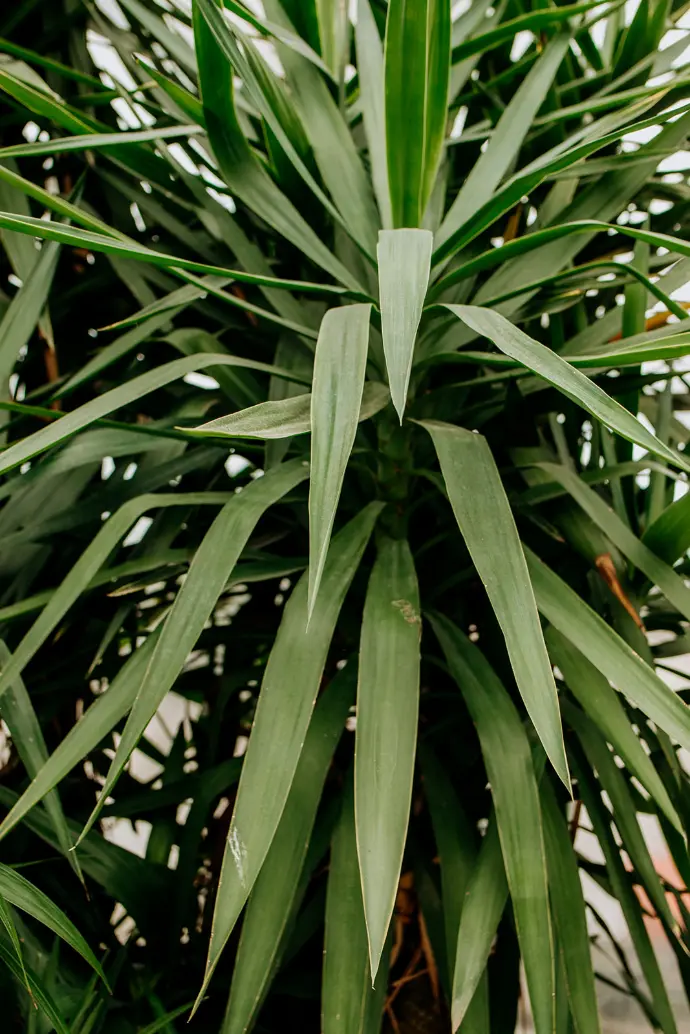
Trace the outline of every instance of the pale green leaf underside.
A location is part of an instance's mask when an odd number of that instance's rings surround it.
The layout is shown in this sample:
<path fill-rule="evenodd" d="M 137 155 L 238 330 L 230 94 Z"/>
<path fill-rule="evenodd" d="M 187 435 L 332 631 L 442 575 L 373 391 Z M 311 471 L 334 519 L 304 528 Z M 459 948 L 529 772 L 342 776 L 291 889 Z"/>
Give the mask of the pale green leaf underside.
<path fill-rule="evenodd" d="M 392 401 L 402 423 L 413 360 L 415 342 L 429 280 L 433 235 L 426 229 L 399 229 L 380 232 L 377 252 L 379 275 L 381 316 L 384 350 Z"/>
<path fill-rule="evenodd" d="M 204 437 L 254 438 L 266 440 L 286 438 L 311 431 L 311 392 L 286 399 L 265 402 L 241 411 L 218 418 L 194 428 L 184 428 L 185 432 Z M 380 382 L 367 382 L 364 386 L 358 420 L 363 421 L 373 416 L 388 404 L 390 397 L 389 389 Z"/>

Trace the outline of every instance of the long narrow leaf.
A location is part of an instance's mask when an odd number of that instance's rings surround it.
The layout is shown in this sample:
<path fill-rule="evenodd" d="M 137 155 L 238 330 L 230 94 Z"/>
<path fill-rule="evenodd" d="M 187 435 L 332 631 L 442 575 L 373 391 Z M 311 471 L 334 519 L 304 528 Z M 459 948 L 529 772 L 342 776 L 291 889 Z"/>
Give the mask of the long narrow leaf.
<path fill-rule="evenodd" d="M 420 226 L 437 172 L 444 137 L 449 77 L 451 24 L 449 0 L 391 0 L 386 25 L 385 56 L 386 135 L 388 176 L 393 226 L 413 228 Z"/>
<path fill-rule="evenodd" d="M 611 744 L 630 770 L 655 800 L 672 825 L 681 832 L 680 820 L 666 789 L 655 767 L 634 731 L 618 696 L 602 673 L 553 626 L 546 630 L 545 637 L 550 657 L 560 670 L 568 686 L 575 695 L 584 710 Z"/>
<path fill-rule="evenodd" d="M 214 914 L 207 968 L 200 1000 L 227 940 L 254 884 L 275 834 L 299 759 L 320 684 L 333 632 L 345 594 L 357 568 L 381 508 L 379 504 L 372 503 L 340 532 L 332 542 L 322 581 L 322 593 L 307 628 L 307 595 L 308 573 L 301 578 L 288 603 L 265 672 L 226 846 Z"/>
<path fill-rule="evenodd" d="M 387 984 L 388 960 L 383 957 L 373 979 L 370 971 L 368 946 L 357 851 L 354 804 L 352 782 L 350 778 L 343 797 L 341 817 L 333 837 L 326 904 L 321 1029 L 324 1034 L 379 1034 Z"/>
<path fill-rule="evenodd" d="M 529 714 L 555 769 L 565 784 L 569 786 L 569 779 L 555 685 L 544 642 L 525 557 L 508 501 L 486 439 L 475 433 L 440 422 L 424 422 L 424 426 L 432 437 L 451 504 L 468 549 L 485 586 L 503 633 L 517 683 Z"/>
<path fill-rule="evenodd" d="M 600 672 L 678 743 L 690 750 L 690 710 L 626 642 L 622 639 L 554 572 L 550 569 L 527 547 L 525 553 L 539 611 L 569 640 L 573 643 Z"/>
<path fill-rule="evenodd" d="M 299 889 L 318 805 L 329 765 L 355 695 L 356 678 L 353 664 L 349 664 L 334 680 L 317 703 L 281 819 L 272 843 L 248 901 L 222 1034 L 241 1034 L 249 1029 L 255 1018 L 284 945 L 285 934 L 299 899 Z"/>
<path fill-rule="evenodd" d="M 551 926 L 545 852 L 538 787 L 528 739 L 520 718 L 506 691 L 483 655 L 448 619 L 435 615 L 431 620 L 452 674 L 462 692 L 478 733 L 492 793 L 505 867 L 528 984 L 537 1034 L 552 1031 L 554 1022 L 555 957 Z"/>
<path fill-rule="evenodd" d="M 563 964 L 570 1006 L 577 1034 L 598 1034 L 600 1027 L 592 960 L 580 874 L 565 820 L 559 809 L 553 789 L 545 778 L 541 787 L 541 800 L 552 907 Z"/>
<path fill-rule="evenodd" d="M 111 765 L 98 801 L 84 827 L 82 837 L 90 830 L 133 750 L 178 676 L 211 614 L 256 524 L 265 511 L 306 478 L 308 472 L 303 462 L 297 460 L 274 468 L 227 503 L 215 519 L 194 556 L 183 586 L 176 598 L 156 644 Z"/>
<path fill-rule="evenodd" d="M 476 332 L 491 339 L 502 351 L 548 381 L 570 398 L 623 437 L 662 457 L 674 465 L 690 472 L 690 461 L 660 441 L 631 414 L 583 374 L 569 365 L 565 360 L 517 328 L 499 313 L 475 306 L 448 305 L 447 308 Z"/>
<path fill-rule="evenodd" d="M 354 305 L 329 310 L 323 318 L 316 347 L 310 407 L 310 417 L 312 436 L 309 505 L 309 524 L 310 546 L 308 608 L 309 618 L 313 612 L 328 551 L 328 547 L 345 474 L 356 433 L 362 402 L 368 350 L 370 305 Z"/>
<path fill-rule="evenodd" d="M 417 579 L 411 552 L 406 540 L 382 539 L 369 581 L 361 631 L 355 755 L 355 802 L 358 850 L 369 945 L 372 981 L 377 973 L 396 898 L 410 812 L 419 701 L 419 675 L 421 623 Z"/>
<path fill-rule="evenodd" d="M 429 279 L 433 237 L 429 230 L 399 229 L 380 232 L 377 253 L 378 259 L 383 346 L 393 404 L 402 423 L 413 360 L 415 342 Z"/>

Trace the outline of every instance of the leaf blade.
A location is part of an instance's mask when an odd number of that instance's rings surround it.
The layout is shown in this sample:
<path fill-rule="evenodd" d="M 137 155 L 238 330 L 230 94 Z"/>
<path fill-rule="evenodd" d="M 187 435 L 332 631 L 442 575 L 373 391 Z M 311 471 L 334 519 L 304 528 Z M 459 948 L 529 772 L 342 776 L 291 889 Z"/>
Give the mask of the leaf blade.
<path fill-rule="evenodd" d="M 308 606 L 309 619 L 313 612 L 326 559 L 329 542 L 347 466 L 355 438 L 362 401 L 368 352 L 370 305 L 362 304 L 329 310 L 323 318 L 316 347 L 310 406 L 312 439 L 309 502 L 309 548 L 310 552 Z"/>
<path fill-rule="evenodd" d="M 473 561 L 485 586 L 498 621 L 501 626 L 517 683 L 525 705 L 549 757 L 560 778 L 569 788 L 569 778 L 555 684 L 545 648 L 529 573 L 513 516 L 488 444 L 481 435 L 441 422 L 421 422 L 432 438 L 455 516 Z M 464 491 L 467 483 L 478 487 L 472 492 Z M 496 541 L 503 545 L 500 557 L 495 548 Z"/>
<path fill-rule="evenodd" d="M 358 853 L 369 946 L 372 981 L 378 969 L 394 907 L 406 838 L 411 800 L 419 700 L 420 633 L 419 594 L 413 558 L 406 540 L 381 539 L 368 586 L 361 628 L 355 757 L 355 806 Z"/>
<path fill-rule="evenodd" d="M 421 317 L 427 287 L 429 282 L 433 236 L 428 230 L 411 229 L 381 230 L 377 251 L 379 274 L 381 315 L 384 353 L 393 403 L 402 424 L 413 360 L 415 341 Z"/>
<path fill-rule="evenodd" d="M 518 329 L 499 313 L 475 306 L 447 305 L 448 309 L 479 334 L 489 337 L 500 349 L 548 381 L 623 437 L 660 456 L 690 472 L 690 461 L 661 442 L 631 414 L 579 371 L 570 366 L 565 360 Z"/>
<path fill-rule="evenodd" d="M 538 786 L 528 739 L 516 708 L 483 654 L 446 618 L 434 616 L 431 620 L 452 674 L 462 693 L 477 729 L 491 788 L 506 874 L 529 988 L 536 1031 L 546 1034 L 554 1029 L 555 955 L 552 935 L 545 852 Z"/>
<path fill-rule="evenodd" d="M 267 664 L 227 841 L 213 921 L 206 973 L 199 997 L 200 1001 L 223 948 L 260 870 L 280 819 L 312 713 L 333 632 L 343 600 L 382 507 L 372 502 L 333 539 L 323 578 L 323 592 L 307 629 L 307 574 L 301 578 L 285 608 L 284 615 Z"/>

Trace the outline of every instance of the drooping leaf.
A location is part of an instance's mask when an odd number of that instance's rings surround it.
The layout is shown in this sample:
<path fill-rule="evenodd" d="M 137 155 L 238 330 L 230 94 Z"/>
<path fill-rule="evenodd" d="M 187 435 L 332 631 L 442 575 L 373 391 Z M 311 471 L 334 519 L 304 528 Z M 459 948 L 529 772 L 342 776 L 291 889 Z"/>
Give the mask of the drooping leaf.
<path fill-rule="evenodd" d="M 18 677 L 14 683 L 5 690 L 0 701 L 0 714 L 8 728 L 13 743 L 26 769 L 28 775 L 33 780 L 48 760 L 49 755 L 39 720 L 23 681 Z M 45 808 L 53 824 L 63 853 L 69 860 L 77 875 L 81 876 L 77 854 L 72 851 L 73 841 L 69 832 L 58 793 L 52 793 L 45 802 Z M 11 656 L 5 642 L 0 639 L 0 662 L 2 669 L 6 668 Z"/>
<path fill-rule="evenodd" d="M 479 434 L 439 422 L 424 422 L 424 426 L 432 437 L 451 504 L 468 549 L 476 566 L 502 629 L 516 680 L 525 704 L 552 764 L 565 784 L 569 786 L 569 779 L 555 685 L 544 643 L 529 573 L 513 516 L 487 441 Z M 496 543 L 501 543 L 501 554 L 496 549 Z"/>
<path fill-rule="evenodd" d="M 568 686 L 572 691 L 585 711 L 612 745 L 630 770 L 654 798 L 662 811 L 674 827 L 680 829 L 680 821 L 666 789 L 655 767 L 632 728 L 622 703 L 604 675 L 573 646 L 571 642 L 554 627 L 546 629 L 545 637 L 550 657 L 560 670 Z"/>
<path fill-rule="evenodd" d="M 448 969 L 449 991 L 452 986 L 460 920 L 470 882 L 478 864 L 478 846 L 476 833 L 463 810 L 448 774 L 435 756 L 422 744 L 419 750 L 426 796 L 429 806 L 440 860 L 443 907 Z M 489 1020 L 488 975 L 484 975 L 462 1021 L 462 1034 L 489 1034 Z"/>
<path fill-rule="evenodd" d="M 27 789 L 13 805 L 0 826 L 0 837 L 6 835 L 76 765 L 96 747 L 131 707 L 148 665 L 154 643 L 152 636 L 131 655 L 122 667 L 106 693 L 99 696 L 51 754 L 35 776 Z"/>
<path fill-rule="evenodd" d="M 31 996 L 58 1034 L 71 1034 L 70 1030 L 65 1019 L 51 994 L 44 988 L 44 982 L 32 971 L 26 968 L 17 957 L 8 935 L 4 929 L 0 929 L 0 958 L 13 974 L 19 983 L 23 985 L 28 981 L 28 989 Z"/>
<path fill-rule="evenodd" d="M 214 366 L 236 366 L 284 376 L 288 381 L 294 376 L 288 371 L 280 371 L 268 365 L 220 353 L 216 355 L 210 354 L 195 354 L 160 366 L 91 400 L 75 410 L 62 416 L 51 425 L 43 428 L 6 449 L 0 456 L 0 474 L 8 471 L 67 438 L 104 416 L 192 372 L 196 372 Z"/>
<path fill-rule="evenodd" d="M 643 572 L 659 588 L 669 601 L 686 619 L 690 620 L 690 591 L 679 576 L 650 549 L 632 533 L 624 522 L 593 489 L 586 486 L 574 472 L 561 465 L 545 463 L 539 467 L 546 471 L 553 480 L 561 484 L 592 519 L 631 562 Z"/>
<path fill-rule="evenodd" d="M 665 684 L 631 647 L 554 572 L 547 567 L 532 551 L 526 548 L 525 554 L 539 610 L 600 672 L 678 743 L 690 747 L 690 709 Z"/>
<path fill-rule="evenodd" d="M 479 334 L 488 337 L 504 352 L 548 381 L 570 398 L 623 437 L 662 457 L 669 462 L 690 472 L 690 464 L 682 455 L 662 443 L 631 414 L 583 374 L 573 368 L 562 358 L 521 331 L 498 313 L 475 306 L 448 305 L 447 308 Z"/>
<path fill-rule="evenodd" d="M 528 739 L 520 718 L 506 691 L 483 655 L 448 619 L 435 615 L 431 620 L 442 647 L 452 675 L 460 687 L 477 730 L 491 788 L 506 874 L 525 968 L 536 1031 L 552 1031 L 554 1022 L 555 956 L 551 925 L 544 840 L 538 786 Z"/>
<path fill-rule="evenodd" d="M 669 564 L 674 564 L 690 547 L 690 493 L 686 493 L 682 497 L 676 500 L 666 508 L 646 530 L 642 538 L 642 543 Z"/>
<path fill-rule="evenodd" d="M 458 930 L 452 992 L 451 1014 L 453 1032 L 457 1031 L 467 1014 L 485 970 L 499 923 L 508 899 L 508 886 L 496 820 L 493 817 L 484 836 L 476 865 L 468 885 Z"/>
<path fill-rule="evenodd" d="M 55 933 L 83 957 L 107 985 L 107 981 L 100 964 L 86 941 L 66 915 L 57 907 L 49 897 L 15 870 L 6 865 L 0 863 L 0 895 L 11 904 L 32 916 Z"/>
<path fill-rule="evenodd" d="M 183 587 L 177 596 L 155 646 L 104 784 L 103 792 L 85 825 L 82 837 L 90 830 L 131 754 L 178 676 L 211 614 L 256 524 L 265 511 L 306 478 L 307 470 L 303 462 L 296 460 L 274 468 L 230 500 L 218 514 L 193 558 Z"/>

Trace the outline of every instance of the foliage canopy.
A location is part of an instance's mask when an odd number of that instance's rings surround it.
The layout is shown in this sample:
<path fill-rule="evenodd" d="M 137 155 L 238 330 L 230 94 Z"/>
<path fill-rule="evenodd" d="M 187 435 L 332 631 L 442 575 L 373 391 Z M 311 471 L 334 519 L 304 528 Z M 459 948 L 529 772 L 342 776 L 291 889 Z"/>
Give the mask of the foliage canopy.
<path fill-rule="evenodd" d="M 203 1034 L 298 1030 L 343 1034 L 460 1029 L 463 1034 L 512 1034 L 521 996 L 529 998 L 536 1034 L 598 1034 L 597 975 L 635 1002 L 652 1030 L 680 1031 L 656 948 L 665 939 L 690 996 L 690 940 L 687 923 L 690 716 L 680 658 L 690 651 L 689 335 L 681 290 L 690 280 L 688 190 L 682 157 L 690 128 L 682 2 L 566 3 L 423 0 L 263 0 L 263 5 L 224 0 L 18 0 L 0 15 L 0 219 L 2 283 L 0 294 L 0 711 L 7 737 L 0 779 L 0 978 L 11 1029 L 96 1034 L 179 1032 L 196 1002 L 189 1030 Z M 658 824 L 676 871 L 668 880 L 657 871 L 642 829 Z M 602 895 L 617 899 L 630 937 L 624 948 L 599 912 Z M 132 821 L 144 838 L 142 858 L 117 839 Z"/>

